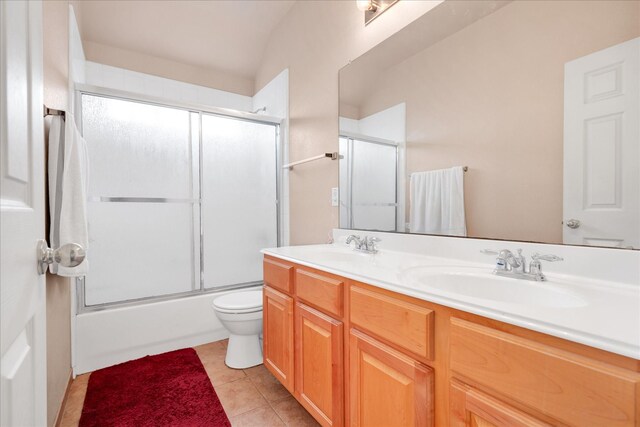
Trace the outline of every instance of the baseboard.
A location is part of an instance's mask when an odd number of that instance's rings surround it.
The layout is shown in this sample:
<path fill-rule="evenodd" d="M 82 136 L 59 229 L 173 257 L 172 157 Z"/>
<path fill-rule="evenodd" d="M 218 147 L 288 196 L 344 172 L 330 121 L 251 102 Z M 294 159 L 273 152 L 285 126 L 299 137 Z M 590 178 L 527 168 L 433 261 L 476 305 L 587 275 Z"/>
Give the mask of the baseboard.
<path fill-rule="evenodd" d="M 73 373 L 71 369 L 69 372 L 69 377 L 63 398 L 54 421 L 54 427 L 60 427 L 67 401 L 70 390 L 71 384 L 73 380 Z"/>

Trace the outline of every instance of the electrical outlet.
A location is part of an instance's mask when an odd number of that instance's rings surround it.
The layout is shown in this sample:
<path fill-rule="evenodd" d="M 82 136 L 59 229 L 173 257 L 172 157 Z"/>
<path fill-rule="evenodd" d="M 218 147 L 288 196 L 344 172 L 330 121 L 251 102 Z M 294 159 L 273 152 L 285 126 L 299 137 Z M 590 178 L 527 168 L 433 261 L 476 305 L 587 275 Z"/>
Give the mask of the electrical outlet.
<path fill-rule="evenodd" d="M 331 189 L 331 203 L 333 207 L 335 207 L 339 206 L 339 191 L 338 187 L 335 187 Z"/>

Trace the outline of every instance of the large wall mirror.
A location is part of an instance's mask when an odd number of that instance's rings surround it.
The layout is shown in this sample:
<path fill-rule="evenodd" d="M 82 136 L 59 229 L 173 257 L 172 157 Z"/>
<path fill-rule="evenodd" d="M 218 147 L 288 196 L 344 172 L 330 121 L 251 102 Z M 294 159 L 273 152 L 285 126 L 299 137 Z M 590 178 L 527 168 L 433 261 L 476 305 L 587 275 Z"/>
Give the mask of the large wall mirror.
<path fill-rule="evenodd" d="M 340 70 L 340 227 L 345 228 L 640 249 L 640 1 L 477 1 L 447 0 Z"/>

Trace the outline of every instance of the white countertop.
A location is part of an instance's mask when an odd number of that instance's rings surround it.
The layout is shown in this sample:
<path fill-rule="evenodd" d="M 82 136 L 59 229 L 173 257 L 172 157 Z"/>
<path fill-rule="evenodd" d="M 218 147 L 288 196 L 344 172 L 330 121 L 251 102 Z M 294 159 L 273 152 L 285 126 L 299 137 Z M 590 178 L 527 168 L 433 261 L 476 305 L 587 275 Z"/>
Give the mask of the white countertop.
<path fill-rule="evenodd" d="M 481 291 L 476 291 L 474 296 L 465 295 L 429 285 L 428 281 L 418 281 L 408 272 L 415 271 L 474 271 L 488 278 L 493 268 L 489 258 L 486 263 L 468 262 L 452 258 L 446 258 L 383 249 L 376 255 L 360 254 L 341 243 L 336 244 L 282 247 L 261 250 L 265 254 L 369 284 L 392 291 L 558 337 L 640 360 L 640 287 L 628 283 L 612 282 L 546 272 L 548 282 L 533 282 L 509 278 L 497 279 L 510 281 L 509 286 L 513 286 L 515 295 L 534 286 L 547 287 L 557 295 L 568 294 L 576 296 L 578 303 L 572 304 L 554 303 L 553 298 L 538 305 L 526 300 L 498 300 L 483 297 Z"/>

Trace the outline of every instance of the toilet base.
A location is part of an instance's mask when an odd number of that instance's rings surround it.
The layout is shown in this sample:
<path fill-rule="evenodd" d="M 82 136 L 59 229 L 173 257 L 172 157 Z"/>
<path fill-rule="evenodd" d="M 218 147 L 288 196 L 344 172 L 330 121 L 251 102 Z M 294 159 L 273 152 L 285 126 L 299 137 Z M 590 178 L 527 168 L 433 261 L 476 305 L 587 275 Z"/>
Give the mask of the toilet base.
<path fill-rule="evenodd" d="M 261 344 L 259 339 L 259 335 L 238 335 L 230 334 L 228 344 L 225 363 L 228 367 L 236 369 L 243 369 L 259 365 L 263 363 L 263 357 Z"/>

